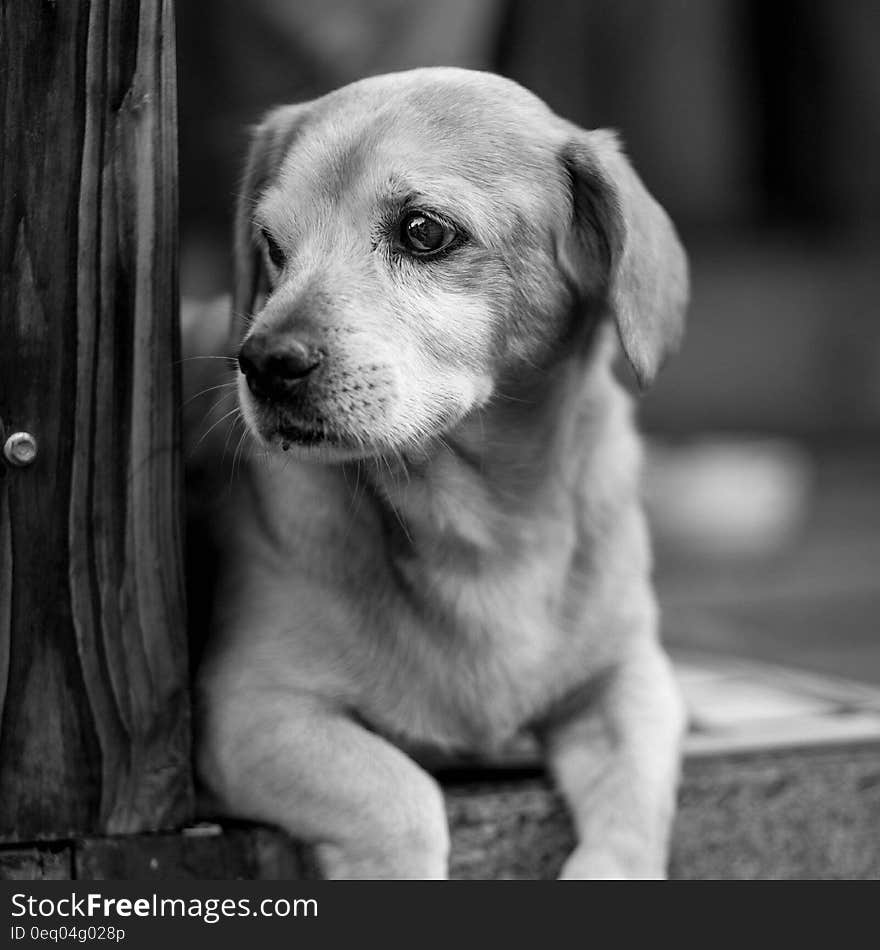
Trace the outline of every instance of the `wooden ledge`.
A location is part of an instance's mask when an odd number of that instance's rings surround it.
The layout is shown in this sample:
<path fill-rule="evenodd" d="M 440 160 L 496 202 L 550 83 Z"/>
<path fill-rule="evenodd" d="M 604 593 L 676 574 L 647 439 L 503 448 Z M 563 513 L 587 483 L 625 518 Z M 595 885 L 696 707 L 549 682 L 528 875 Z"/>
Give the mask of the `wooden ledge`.
<path fill-rule="evenodd" d="M 880 742 L 694 757 L 686 763 L 673 844 L 671 877 L 691 879 L 743 878 L 750 879 L 809 878 L 866 879 L 880 877 Z M 262 827 L 205 825 L 175 833 L 33 844 L 0 849 L 0 878 L 159 879 L 297 878 L 309 875 L 308 861 L 283 835 Z M 446 785 L 453 840 L 452 877 L 460 879 L 552 879 L 571 846 L 570 826 L 560 802 L 542 778 L 527 771 L 498 770 Z"/>
<path fill-rule="evenodd" d="M 806 878 L 869 879 L 880 877 L 880 742 L 863 745 L 803 748 L 690 759 L 686 762 L 673 841 L 670 877 L 682 879 L 785 879 Z M 560 801 L 543 780 L 535 779 L 449 788 L 448 797 L 453 839 L 452 877 L 466 879 L 545 879 L 554 877 L 572 845 L 570 826 Z"/>

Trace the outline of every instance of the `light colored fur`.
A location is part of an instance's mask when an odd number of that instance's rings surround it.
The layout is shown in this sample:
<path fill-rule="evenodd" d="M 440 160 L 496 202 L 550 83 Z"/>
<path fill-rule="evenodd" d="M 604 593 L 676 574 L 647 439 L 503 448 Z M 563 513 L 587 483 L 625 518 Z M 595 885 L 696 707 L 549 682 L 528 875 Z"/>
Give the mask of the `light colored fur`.
<path fill-rule="evenodd" d="M 259 403 L 239 373 L 236 388 L 249 448 L 233 455 L 234 475 L 223 468 L 224 447 L 239 442 L 228 388 L 202 428 L 218 423 L 190 456 L 203 475 L 198 490 L 221 556 L 209 643 L 199 674 L 199 768 L 203 780 L 227 812 L 272 823 L 315 845 L 324 874 L 333 877 L 443 877 L 448 841 L 441 796 L 434 780 L 400 749 L 410 746 L 492 750 L 524 728 L 536 731 L 575 821 L 580 844 L 561 872 L 564 877 L 657 877 L 664 873 L 684 716 L 667 661 L 658 644 L 649 544 L 639 498 L 640 447 L 628 398 L 610 371 L 619 340 L 640 381 L 647 384 L 680 335 L 688 282 L 684 256 L 668 219 L 644 189 L 609 133 L 578 130 L 518 85 L 489 74 L 442 68 L 366 79 L 314 102 L 275 111 L 256 129 L 237 219 L 235 318 L 232 331 L 217 312 L 187 318 L 194 348 L 233 353 L 243 335 L 294 336 L 305 326 L 321 341 L 325 362 L 290 405 Z M 440 261 L 417 261 L 394 251 L 394 229 L 403 207 L 429 208 L 462 228 L 468 238 Z M 260 227 L 269 230 L 287 258 L 279 271 L 260 244 Z M 187 364 L 218 369 L 219 387 L 236 381 L 221 359 Z M 303 425 L 325 437 L 299 446 L 292 431 Z M 212 386 L 203 371 L 193 386 Z"/>

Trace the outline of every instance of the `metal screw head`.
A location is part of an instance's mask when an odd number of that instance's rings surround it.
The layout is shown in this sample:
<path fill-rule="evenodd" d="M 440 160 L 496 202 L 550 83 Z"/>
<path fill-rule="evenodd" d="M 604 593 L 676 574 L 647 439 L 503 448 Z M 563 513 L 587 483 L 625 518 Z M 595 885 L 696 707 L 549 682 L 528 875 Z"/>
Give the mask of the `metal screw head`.
<path fill-rule="evenodd" d="M 3 447 L 3 453 L 6 460 L 12 465 L 18 467 L 24 467 L 32 464 L 37 455 L 37 442 L 34 436 L 27 432 L 15 432 L 8 437 Z"/>

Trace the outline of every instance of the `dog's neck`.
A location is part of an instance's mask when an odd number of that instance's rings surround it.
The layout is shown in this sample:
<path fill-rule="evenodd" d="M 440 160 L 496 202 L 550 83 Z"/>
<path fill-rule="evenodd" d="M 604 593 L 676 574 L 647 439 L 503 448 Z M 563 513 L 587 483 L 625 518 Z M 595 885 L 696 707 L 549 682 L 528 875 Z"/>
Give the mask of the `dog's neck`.
<path fill-rule="evenodd" d="M 605 448 L 606 439 L 629 433 L 629 401 L 611 373 L 612 345 L 602 340 L 586 356 L 581 353 L 563 359 L 549 371 L 496 394 L 490 405 L 476 412 L 433 444 L 422 458 L 367 463 L 365 476 L 381 521 L 395 548 L 422 559 L 499 553 L 533 539 L 536 525 L 574 518 L 580 486 L 587 482 L 584 471 Z"/>

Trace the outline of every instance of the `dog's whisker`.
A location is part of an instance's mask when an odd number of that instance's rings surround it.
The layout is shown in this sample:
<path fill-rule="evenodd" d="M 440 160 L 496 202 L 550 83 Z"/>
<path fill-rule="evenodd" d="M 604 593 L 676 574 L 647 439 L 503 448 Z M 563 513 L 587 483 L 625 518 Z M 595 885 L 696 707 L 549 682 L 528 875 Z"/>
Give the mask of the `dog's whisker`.
<path fill-rule="evenodd" d="M 404 535 L 411 546 L 415 543 L 398 508 L 393 499 L 388 499 L 388 506 L 393 513 Z M 386 455 L 380 455 L 379 458 L 385 465 L 392 485 L 397 489 L 399 484 L 396 481 L 395 476 L 388 459 Z"/>
<path fill-rule="evenodd" d="M 192 356 L 183 357 L 176 361 L 176 365 L 186 362 L 198 360 L 222 360 L 231 364 L 237 364 L 237 359 L 233 356 L 209 355 L 190 355 Z"/>
<path fill-rule="evenodd" d="M 221 458 L 225 461 L 226 456 L 232 436 L 239 424 L 245 424 L 243 415 L 240 413 L 229 427 L 224 442 L 223 449 Z"/>
<path fill-rule="evenodd" d="M 486 443 L 485 420 L 485 412 L 484 407 L 479 407 L 477 411 L 477 415 L 480 425 L 480 439 L 482 451 L 479 454 L 479 467 L 481 474 L 485 474 L 485 464 L 486 456 L 485 447 Z"/>
<path fill-rule="evenodd" d="M 233 310 L 232 315 L 234 318 L 242 321 L 248 325 L 254 324 L 256 317 L 254 313 L 245 313 L 237 310 Z"/>
<path fill-rule="evenodd" d="M 239 407 L 237 406 L 230 410 L 213 423 L 205 433 L 200 437 L 193 449 L 197 449 L 212 431 L 225 420 L 235 413 L 240 411 Z"/>
<path fill-rule="evenodd" d="M 242 438 L 247 432 L 247 427 L 244 419 L 243 414 L 239 413 L 231 426 L 227 436 L 227 441 L 224 446 L 223 456 L 224 460 L 228 451 L 228 442 L 232 434 L 234 434 L 238 426 L 242 426 Z M 241 436 L 238 445 L 233 453 L 232 462 L 229 468 L 229 477 L 227 483 L 227 497 L 232 491 L 235 479 L 235 475 L 236 453 L 241 441 Z"/>
<path fill-rule="evenodd" d="M 200 430 L 211 416 L 214 413 L 232 396 L 236 395 L 236 393 L 232 391 L 225 393 L 215 400 L 214 402 L 204 414 L 196 427 L 196 431 Z"/>
<path fill-rule="evenodd" d="M 499 399 L 503 401 L 508 402 L 525 405 L 531 405 L 532 401 L 504 393 L 496 389 L 489 398 L 490 403 L 494 400 Z"/>
<path fill-rule="evenodd" d="M 355 460 L 353 464 L 355 475 L 355 485 L 348 506 L 348 521 L 343 540 L 344 545 L 348 544 L 357 521 L 357 517 L 359 513 L 361 501 L 366 493 L 365 489 L 361 490 L 361 460 Z M 343 476 L 348 486 L 347 466 L 343 466 Z"/>
<path fill-rule="evenodd" d="M 230 484 L 235 480 L 236 468 L 236 461 L 238 458 L 240 462 L 243 457 L 243 452 L 242 448 L 250 432 L 245 424 L 243 430 L 235 449 L 233 456 Z"/>
<path fill-rule="evenodd" d="M 410 484 L 411 478 L 408 464 L 405 457 L 401 451 L 395 447 L 392 450 L 397 461 L 400 469 L 405 477 L 408 485 Z"/>
<path fill-rule="evenodd" d="M 237 388 L 237 381 L 232 380 L 230 381 L 207 387 L 196 393 L 188 398 L 182 403 L 182 407 L 186 407 L 191 403 L 210 392 L 218 390 L 218 389 Z"/>

